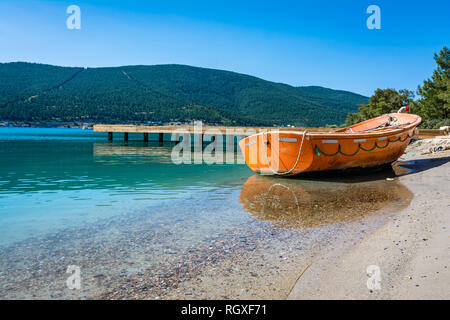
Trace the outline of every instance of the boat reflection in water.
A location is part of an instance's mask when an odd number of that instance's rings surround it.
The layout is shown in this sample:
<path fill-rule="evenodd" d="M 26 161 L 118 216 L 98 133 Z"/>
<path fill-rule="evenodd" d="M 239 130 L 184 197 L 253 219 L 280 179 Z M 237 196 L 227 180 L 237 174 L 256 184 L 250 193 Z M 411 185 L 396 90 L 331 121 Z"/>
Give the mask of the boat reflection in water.
<path fill-rule="evenodd" d="M 322 227 L 333 223 L 351 221 L 376 212 L 383 213 L 387 211 L 391 212 L 399 210 L 407 206 L 413 197 L 409 189 L 397 180 L 380 180 L 348 183 L 350 182 L 322 181 L 283 179 L 265 176 L 253 175 L 247 179 L 241 191 L 240 201 L 244 209 L 250 213 L 257 220 L 274 222 L 274 227 L 283 228 L 309 228 Z"/>

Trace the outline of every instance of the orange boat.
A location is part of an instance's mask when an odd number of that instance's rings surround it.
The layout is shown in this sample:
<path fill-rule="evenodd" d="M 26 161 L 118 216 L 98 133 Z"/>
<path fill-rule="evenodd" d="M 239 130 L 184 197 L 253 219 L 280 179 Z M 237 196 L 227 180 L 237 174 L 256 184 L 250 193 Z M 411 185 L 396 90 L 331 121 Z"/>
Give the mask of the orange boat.
<path fill-rule="evenodd" d="M 381 116 L 332 132 L 282 131 L 274 131 L 262 132 L 242 139 L 239 144 L 246 163 L 252 171 L 263 174 L 293 175 L 305 172 L 333 170 L 357 167 L 371 167 L 391 163 L 399 158 L 404 152 L 414 133 L 414 129 L 421 123 L 421 118 L 417 115 L 406 113 L 392 113 Z"/>

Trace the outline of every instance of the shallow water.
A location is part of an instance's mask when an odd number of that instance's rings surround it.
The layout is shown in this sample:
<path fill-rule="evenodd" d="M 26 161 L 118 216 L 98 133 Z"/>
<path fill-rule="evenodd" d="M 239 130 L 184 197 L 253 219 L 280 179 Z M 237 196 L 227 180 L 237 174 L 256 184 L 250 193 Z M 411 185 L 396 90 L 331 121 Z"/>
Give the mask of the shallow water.
<path fill-rule="evenodd" d="M 397 209 L 408 205 L 412 197 L 412 193 L 403 185 L 396 180 L 388 182 L 384 180 L 366 181 L 360 181 L 352 183 L 296 179 L 282 180 L 276 178 L 259 176 L 249 177 L 243 186 L 240 196 L 240 200 L 244 208 L 259 220 L 274 222 L 274 226 L 284 228 L 316 228 L 335 223 L 356 220 L 375 212 L 387 206 L 395 205 Z"/>
<path fill-rule="evenodd" d="M 0 128 L 0 298 L 35 298 L 223 298 L 282 297 L 289 286 L 280 284 L 296 269 L 288 261 L 308 258 L 317 246 L 342 236 L 353 240 L 359 233 L 380 223 L 380 209 L 391 212 L 408 204 L 412 195 L 407 188 L 396 181 L 386 181 L 393 172 L 381 172 L 341 177 L 313 177 L 294 179 L 255 176 L 245 165 L 172 164 L 170 156 L 174 144 L 168 143 L 161 146 L 158 142 L 124 141 L 108 142 L 105 134 L 75 129 Z M 68 290 L 66 284 L 68 265 L 80 266 L 84 278 L 82 290 Z M 130 135 L 130 139 L 143 138 L 138 135 Z"/>
<path fill-rule="evenodd" d="M 250 174 L 243 165 L 176 165 L 171 163 L 170 155 L 173 145 L 159 146 L 157 142 L 146 143 L 138 141 L 108 143 L 105 135 L 77 129 L 54 129 L 0 128 L 0 148 L 2 156 L 0 160 L 0 246 L 32 236 L 36 236 L 103 218 L 134 211 L 148 206 L 178 199 L 183 199 L 206 192 L 227 192 L 235 186 L 243 184 L 240 179 Z"/>

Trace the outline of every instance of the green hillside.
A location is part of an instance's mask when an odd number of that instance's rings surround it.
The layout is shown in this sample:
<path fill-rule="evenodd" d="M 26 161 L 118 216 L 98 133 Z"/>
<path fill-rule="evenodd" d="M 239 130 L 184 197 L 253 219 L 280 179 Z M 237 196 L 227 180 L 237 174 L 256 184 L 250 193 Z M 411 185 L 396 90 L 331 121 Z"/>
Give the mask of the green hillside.
<path fill-rule="evenodd" d="M 206 122 L 230 125 L 279 125 L 292 124 L 298 126 L 319 126 L 344 123 L 348 112 L 357 112 L 357 104 L 368 103 L 368 98 L 354 93 L 318 87 L 294 87 L 232 72 L 178 65 L 132 66 L 105 68 L 72 68 L 19 62 L 0 64 L 0 120 L 19 121 L 37 121 L 48 122 L 71 121 L 114 123 L 126 123 L 156 121 L 180 121 L 201 120 Z"/>

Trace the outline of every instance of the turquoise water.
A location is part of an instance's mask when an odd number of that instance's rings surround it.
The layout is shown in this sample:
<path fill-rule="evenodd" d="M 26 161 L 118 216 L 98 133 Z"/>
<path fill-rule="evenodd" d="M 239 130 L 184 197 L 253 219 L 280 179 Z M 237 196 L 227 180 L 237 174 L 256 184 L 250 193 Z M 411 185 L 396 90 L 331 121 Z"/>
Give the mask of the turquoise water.
<path fill-rule="evenodd" d="M 169 142 L 161 146 L 156 141 L 144 142 L 139 140 L 143 136 L 130 134 L 128 142 L 120 141 L 108 142 L 105 134 L 82 129 L 30 128 L 0 128 L 0 246 L 32 237 L 37 237 L 60 230 L 143 209 L 150 206 L 178 204 L 180 200 L 215 194 L 220 198 L 220 194 L 242 185 L 251 172 L 245 165 L 233 164 L 222 165 L 192 164 L 173 165 L 170 155 L 174 144 Z M 150 134 L 150 140 L 158 138 Z"/>
<path fill-rule="evenodd" d="M 290 286 L 285 285 L 287 279 L 294 280 L 298 275 L 298 266 L 304 265 L 321 250 L 333 252 L 379 225 L 383 220 L 383 209 L 391 206 L 395 212 L 408 204 L 412 195 L 398 180 L 386 180 L 393 172 L 376 172 L 365 175 L 304 177 L 290 178 L 256 176 L 243 164 L 175 164 L 170 160 L 174 143 L 142 142 L 142 135 L 131 135 L 126 143 L 118 133 L 113 142 L 108 142 L 105 134 L 73 129 L 0 128 L 0 299 L 162 299 L 285 298 Z M 81 271 L 81 289 L 72 290 L 67 287 L 67 266 L 78 266 Z M 156 134 L 149 137 L 156 141 Z"/>

